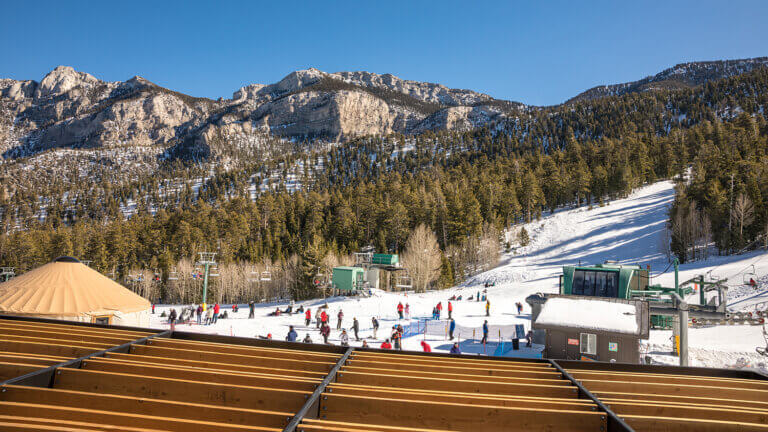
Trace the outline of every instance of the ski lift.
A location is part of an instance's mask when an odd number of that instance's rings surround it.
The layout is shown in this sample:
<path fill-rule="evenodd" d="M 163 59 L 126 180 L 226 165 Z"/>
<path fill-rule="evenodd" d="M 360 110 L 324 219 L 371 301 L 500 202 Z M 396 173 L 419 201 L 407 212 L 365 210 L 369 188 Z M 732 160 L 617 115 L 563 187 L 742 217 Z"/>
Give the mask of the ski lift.
<path fill-rule="evenodd" d="M 752 285 L 751 282 L 753 280 L 757 277 L 756 273 L 754 264 L 750 266 L 752 271 L 748 271 L 743 274 L 743 284 L 746 285 Z"/>
<path fill-rule="evenodd" d="M 213 266 L 215 267 L 210 268 L 209 275 L 209 277 L 218 277 L 219 275 L 217 266 Z"/>
<path fill-rule="evenodd" d="M 168 280 L 178 280 L 178 273 L 175 267 L 169 272 Z"/>
<path fill-rule="evenodd" d="M 413 281 L 411 276 L 407 272 L 403 275 L 396 276 L 395 285 L 396 288 L 408 290 L 413 287 Z"/>
<path fill-rule="evenodd" d="M 271 281 L 272 279 L 271 271 L 270 273 L 268 266 L 265 271 L 261 272 L 260 277 L 260 281 Z"/>

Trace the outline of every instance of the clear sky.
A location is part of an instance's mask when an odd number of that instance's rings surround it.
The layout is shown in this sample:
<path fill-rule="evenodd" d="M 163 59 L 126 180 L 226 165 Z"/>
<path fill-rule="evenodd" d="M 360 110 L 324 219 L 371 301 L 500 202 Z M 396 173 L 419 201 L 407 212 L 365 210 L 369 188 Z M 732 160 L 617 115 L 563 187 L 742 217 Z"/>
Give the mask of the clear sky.
<path fill-rule="evenodd" d="M 406 79 L 437 82 L 450 87 L 473 89 L 496 97 L 537 105 L 557 104 L 593 86 L 636 80 L 685 61 L 745 58 L 768 55 L 768 1 L 536 1 L 483 2 L 439 0 L 377 1 L 200 1 L 174 2 L 165 0 L 120 2 L 32 1 L 0 0 L 0 77 L 39 80 L 56 65 L 69 65 L 108 81 L 124 80 L 138 74 L 160 85 L 196 96 L 229 98 L 243 84 L 276 82 L 292 70 L 314 67 L 328 72 L 358 70 L 393 74 Z"/>

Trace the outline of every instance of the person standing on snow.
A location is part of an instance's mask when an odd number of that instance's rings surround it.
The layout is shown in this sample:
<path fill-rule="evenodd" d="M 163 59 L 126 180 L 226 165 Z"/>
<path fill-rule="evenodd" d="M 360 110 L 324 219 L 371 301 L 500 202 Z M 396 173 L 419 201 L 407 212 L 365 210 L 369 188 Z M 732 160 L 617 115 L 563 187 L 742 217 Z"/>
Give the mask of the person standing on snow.
<path fill-rule="evenodd" d="M 480 292 L 479 290 L 477 291 L 476 302 L 478 302 L 480 301 Z"/>
<path fill-rule="evenodd" d="M 426 343 L 427 342 L 423 340 L 422 342 L 421 340 L 421 345 L 423 349 L 423 352 L 432 352 L 431 347 L 430 345 Z"/>
<path fill-rule="evenodd" d="M 396 326 L 395 326 L 392 331 L 391 338 L 394 344 L 394 348 L 397 350 L 401 350 L 401 336 Z"/>
<path fill-rule="evenodd" d="M 344 315 L 342 310 L 341 309 L 338 313 L 337 317 L 338 319 L 337 326 L 337 330 L 341 329 L 343 318 Z"/>
<path fill-rule="evenodd" d="M 320 315 L 321 322 L 321 326 L 327 324 L 328 324 L 328 315 L 325 310 L 323 310 Z"/>
<path fill-rule="evenodd" d="M 298 336 L 297 332 L 295 331 L 293 325 L 289 326 L 289 331 L 286 337 L 286 341 L 293 342 L 295 342 Z"/>
<path fill-rule="evenodd" d="M 379 327 L 379 323 L 376 317 L 372 317 L 373 334 L 373 338 L 376 339 L 377 339 L 377 332 Z"/>
<path fill-rule="evenodd" d="M 255 305 L 254 301 L 250 301 L 249 304 L 249 319 L 253 319 L 255 316 Z"/>
<path fill-rule="evenodd" d="M 398 306 L 397 304 L 397 310 L 399 317 L 399 319 L 403 319 L 404 318 L 403 313 L 404 308 L 402 302 L 399 302 Z"/>
<path fill-rule="evenodd" d="M 447 306 L 448 314 L 448 318 L 451 319 L 453 319 L 452 318 L 453 307 L 451 301 L 448 301 Z"/>
<path fill-rule="evenodd" d="M 342 329 L 342 331 L 340 337 L 341 346 L 349 346 L 349 339 L 346 329 Z"/>
<path fill-rule="evenodd" d="M 481 343 L 481 344 L 485 344 L 487 343 L 488 335 L 489 331 L 488 322 L 489 321 L 485 320 L 482 328 L 483 332 L 483 337 Z"/>
<path fill-rule="evenodd" d="M 436 306 L 437 313 L 437 317 L 438 321 L 441 317 L 442 307 L 442 302 L 438 302 L 438 303 Z"/>
<path fill-rule="evenodd" d="M 486 301 L 485 310 L 486 308 L 486 316 L 490 316 L 489 309 L 490 311 L 490 302 L 488 298 Z"/>
<path fill-rule="evenodd" d="M 519 316 L 522 312 L 523 306 L 521 302 L 516 302 L 517 312 L 517 313 Z"/>
<path fill-rule="evenodd" d="M 461 354 L 461 350 L 460 350 L 458 342 L 455 342 L 450 350 L 450 354 L 454 354 L 457 355 Z"/>
<path fill-rule="evenodd" d="M 315 315 L 316 317 L 316 328 L 318 328 L 319 329 L 322 323 L 321 316 L 321 310 L 322 309 L 318 308 Z"/>
<path fill-rule="evenodd" d="M 197 324 L 200 325 L 202 324 L 203 310 L 203 309 L 202 305 L 198 305 L 197 310 Z"/>
<path fill-rule="evenodd" d="M 406 303 L 405 308 L 405 315 L 406 319 L 410 319 L 410 307 L 408 303 Z"/>
<path fill-rule="evenodd" d="M 327 323 L 324 322 L 320 328 L 320 332 L 324 339 L 324 343 L 328 345 L 328 338 L 330 335 L 331 330 Z"/>
<path fill-rule="evenodd" d="M 213 313 L 212 323 L 215 324 L 217 321 L 218 316 L 220 311 L 220 307 L 218 303 L 215 303 Z"/>
<path fill-rule="evenodd" d="M 353 324 L 352 328 L 354 332 L 356 342 L 357 341 L 361 340 L 359 338 L 358 331 L 359 333 L 359 323 L 355 316 L 354 318 L 353 316 Z"/>
<path fill-rule="evenodd" d="M 453 340 L 454 338 L 454 334 L 456 323 L 455 325 L 455 320 L 451 318 L 450 321 L 449 328 L 449 332 L 450 340 Z"/>
<path fill-rule="evenodd" d="M 310 325 L 311 321 L 311 309 L 309 308 L 307 308 L 305 314 L 305 325 L 308 327 Z"/>
<path fill-rule="evenodd" d="M 205 321 L 205 325 L 210 325 L 212 322 L 212 310 L 211 308 L 207 308 L 206 311 Z"/>

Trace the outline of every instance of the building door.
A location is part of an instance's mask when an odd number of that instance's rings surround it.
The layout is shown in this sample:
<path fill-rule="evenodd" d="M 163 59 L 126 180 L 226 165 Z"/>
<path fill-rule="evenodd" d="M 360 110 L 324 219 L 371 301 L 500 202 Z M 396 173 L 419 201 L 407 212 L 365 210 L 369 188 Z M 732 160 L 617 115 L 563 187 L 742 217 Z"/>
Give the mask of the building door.
<path fill-rule="evenodd" d="M 551 331 L 547 330 L 547 336 L 548 340 L 546 357 L 556 359 L 566 359 L 566 352 L 565 348 L 566 340 L 566 336 L 564 332 L 558 331 Z"/>

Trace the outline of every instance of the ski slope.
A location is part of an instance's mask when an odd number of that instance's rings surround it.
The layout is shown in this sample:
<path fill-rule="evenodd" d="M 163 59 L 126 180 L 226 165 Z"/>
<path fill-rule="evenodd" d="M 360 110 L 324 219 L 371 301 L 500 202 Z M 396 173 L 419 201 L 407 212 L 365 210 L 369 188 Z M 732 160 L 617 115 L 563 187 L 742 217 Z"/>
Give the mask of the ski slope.
<path fill-rule="evenodd" d="M 446 300 L 454 295 L 461 295 L 465 300 L 453 302 L 454 317 L 463 334 L 456 334 L 464 353 L 493 354 L 499 337 L 491 332 L 489 347 L 477 343 L 481 336 L 480 328 L 486 318 L 491 326 L 523 324 L 527 332 L 531 323 L 530 310 L 524 299 L 530 294 L 556 292 L 563 265 L 603 263 L 607 259 L 629 264 L 650 265 L 654 275 L 667 268 L 670 262 L 660 246 L 669 208 L 674 198 L 673 183 L 664 181 L 640 188 L 627 198 L 610 202 L 602 207 L 566 209 L 545 215 L 542 219 L 525 225 L 531 237 L 530 245 L 505 254 L 497 267 L 470 278 L 461 285 L 448 290 L 416 294 L 375 291 L 372 297 L 337 297 L 327 299 L 332 331 L 330 342 L 339 344 L 339 332 L 335 330 L 338 310 L 344 311 L 343 328 L 350 329 L 353 316 L 359 320 L 361 337 L 365 337 L 370 345 L 376 347 L 387 337 L 393 325 L 400 324 L 406 326 L 417 318 L 429 316 L 437 302 L 443 301 L 443 316 L 447 315 Z M 708 277 L 728 278 L 731 286 L 729 302 L 735 310 L 748 310 L 768 299 L 768 256 L 764 250 L 736 256 L 716 257 L 680 266 L 680 281 L 704 274 Z M 749 366 L 763 367 L 764 359 L 755 352 L 756 346 L 765 346 L 760 327 L 739 325 L 689 329 L 691 365 L 716 367 Z M 180 330 L 252 337 L 271 335 L 276 339 L 284 339 L 290 325 L 294 325 L 301 340 L 308 332 L 314 343 L 323 341 L 314 323 L 306 328 L 303 315 L 267 317 L 279 305 L 262 303 L 256 307 L 256 319 L 247 319 L 249 309 L 244 304 L 234 317 L 209 326 L 180 326 Z M 644 343 L 644 351 L 659 362 L 675 363 L 679 360 L 671 355 L 670 331 L 652 331 L 650 339 Z M 445 335 L 427 335 L 426 339 L 435 351 L 448 351 L 452 345 Z M 466 300 L 481 291 L 486 282 L 496 284 L 486 289 L 490 304 L 490 317 L 485 318 L 485 303 Z M 412 320 L 397 320 L 397 302 L 410 305 Z M 420 350 L 421 335 L 403 339 L 404 350 Z M 674 275 L 671 271 L 653 278 L 652 282 L 670 286 L 674 284 Z M 167 306 L 158 308 L 158 315 L 153 316 L 151 325 L 156 328 L 168 327 L 159 312 L 171 308 Z M 759 289 L 743 286 L 742 279 L 753 270 Z M 536 357 L 542 346 L 514 351 L 517 356 Z M 372 338 L 371 320 L 373 316 L 379 317 L 381 324 L 377 340 Z M 323 299 L 297 303 L 312 308 L 313 319 L 318 307 L 327 301 Z M 517 301 L 524 304 L 523 314 L 518 315 L 514 305 Z M 350 334 L 353 346 L 361 344 Z"/>

